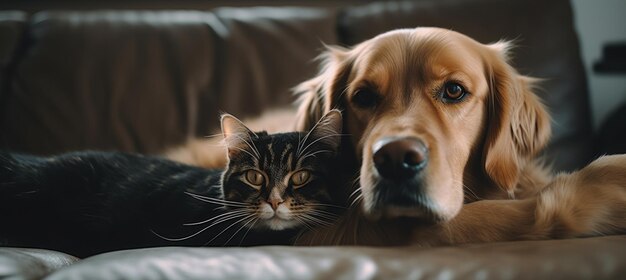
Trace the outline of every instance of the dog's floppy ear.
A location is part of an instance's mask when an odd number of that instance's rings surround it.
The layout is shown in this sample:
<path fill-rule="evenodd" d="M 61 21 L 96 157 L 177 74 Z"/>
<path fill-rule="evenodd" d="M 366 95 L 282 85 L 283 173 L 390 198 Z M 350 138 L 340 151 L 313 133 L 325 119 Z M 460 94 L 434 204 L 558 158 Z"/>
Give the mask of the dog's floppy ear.
<path fill-rule="evenodd" d="M 520 171 L 526 163 L 530 159 L 546 145 L 550 135 L 550 119 L 543 105 L 539 99 L 533 92 L 533 85 L 536 80 L 519 74 L 516 70 L 507 63 L 507 53 L 511 45 L 503 41 L 489 46 L 492 52 L 486 58 L 487 74 L 490 79 L 490 90 L 488 104 L 488 123 L 486 141 L 484 149 L 484 166 L 486 174 L 501 188 L 512 195 L 515 190 L 515 186 L 518 181 Z"/>
<path fill-rule="evenodd" d="M 311 129 L 323 115 L 333 109 L 341 108 L 341 95 L 345 89 L 352 62 L 349 56 L 349 50 L 343 48 L 332 46 L 326 46 L 327 49 L 318 59 L 322 61 L 322 66 L 321 70 L 317 76 L 298 85 L 295 89 L 296 94 L 299 95 L 296 129 L 300 131 L 306 131 Z"/>

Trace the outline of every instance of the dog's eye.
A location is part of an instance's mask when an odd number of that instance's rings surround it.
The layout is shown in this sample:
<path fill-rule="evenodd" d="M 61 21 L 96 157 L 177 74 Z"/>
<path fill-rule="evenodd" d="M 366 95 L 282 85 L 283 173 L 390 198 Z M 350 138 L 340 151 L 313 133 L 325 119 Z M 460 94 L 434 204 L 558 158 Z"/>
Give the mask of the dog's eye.
<path fill-rule="evenodd" d="M 352 102 L 357 106 L 363 108 L 371 108 L 376 106 L 379 100 L 379 97 L 377 93 L 370 89 L 360 89 L 353 95 L 352 100 Z"/>
<path fill-rule="evenodd" d="M 454 103 L 462 101 L 466 96 L 467 92 L 464 87 L 459 84 L 455 82 L 448 82 L 446 83 L 445 83 L 442 89 L 441 96 L 442 100 L 447 103 Z"/>

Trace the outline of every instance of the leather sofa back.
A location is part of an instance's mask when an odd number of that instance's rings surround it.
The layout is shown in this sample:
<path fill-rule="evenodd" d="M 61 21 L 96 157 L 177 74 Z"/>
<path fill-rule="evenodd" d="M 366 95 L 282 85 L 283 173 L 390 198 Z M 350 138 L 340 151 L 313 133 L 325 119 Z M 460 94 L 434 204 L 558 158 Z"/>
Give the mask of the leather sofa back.
<path fill-rule="evenodd" d="M 331 15 L 322 10 L 304 9 L 221 9 L 214 12 L 142 12 L 120 11 L 76 12 L 46 12 L 33 15 L 26 28 L 20 56 L 10 75 L 8 96 L 3 105 L 2 127 L 4 144 L 10 148 L 37 153 L 52 153 L 76 149 L 112 149 L 153 153 L 180 142 L 191 136 L 207 134 L 218 125 L 219 109 L 241 115 L 258 113 L 269 105 L 286 105 L 290 100 L 289 87 L 315 73 L 316 66 L 310 62 L 322 45 L 321 40 L 334 43 Z M 308 34 L 310 30 L 320 30 L 315 37 Z"/>

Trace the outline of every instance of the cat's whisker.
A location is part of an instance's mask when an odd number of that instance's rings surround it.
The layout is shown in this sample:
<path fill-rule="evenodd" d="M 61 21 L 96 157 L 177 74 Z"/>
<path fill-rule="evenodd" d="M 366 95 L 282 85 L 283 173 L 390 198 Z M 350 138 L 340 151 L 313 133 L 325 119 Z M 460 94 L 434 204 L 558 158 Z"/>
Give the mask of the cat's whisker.
<path fill-rule="evenodd" d="M 358 183 L 359 183 L 361 177 L 360 173 L 353 181 L 352 183 L 352 187 L 353 187 Z"/>
<path fill-rule="evenodd" d="M 315 215 L 318 217 L 330 220 L 334 220 L 338 218 L 339 217 L 338 215 L 325 213 L 319 212 L 313 210 L 309 210 L 303 211 L 305 210 L 301 211 L 292 211 L 293 214 L 306 215 L 306 214 Z"/>
<path fill-rule="evenodd" d="M 340 216 L 336 214 L 331 212 L 325 211 L 320 209 L 316 209 L 311 212 L 313 213 L 318 213 L 331 217 L 337 217 Z"/>
<path fill-rule="evenodd" d="M 301 135 L 302 134 L 298 133 L 298 141 L 296 154 L 298 154 L 301 146 L 302 145 L 301 142 L 302 144 L 301 139 Z"/>
<path fill-rule="evenodd" d="M 225 207 L 239 208 L 243 208 L 250 207 L 247 205 L 243 205 L 231 204 L 219 201 L 210 200 L 202 198 L 194 198 L 203 202 L 219 205 L 223 206 L 225 208 L 223 209 L 227 209 Z"/>
<path fill-rule="evenodd" d="M 244 216 L 249 215 L 249 213 L 240 213 L 238 214 L 226 217 L 223 217 L 214 221 L 212 224 L 212 225 L 217 224 L 219 224 L 226 221 L 231 220 L 235 218 L 243 217 Z"/>
<path fill-rule="evenodd" d="M 466 193 L 469 197 L 470 195 L 472 196 L 477 200 L 482 200 L 482 198 L 477 195 L 473 190 L 461 182 L 460 183 L 462 184 L 465 195 Z"/>
<path fill-rule="evenodd" d="M 218 137 L 223 137 L 223 134 L 221 133 L 217 134 L 207 135 L 202 136 L 202 138 L 212 138 L 216 137 L 220 136 Z"/>
<path fill-rule="evenodd" d="M 353 180 L 352 184 L 352 188 L 354 189 L 350 195 L 349 194 L 348 200 L 351 200 L 350 206 L 348 207 L 352 207 L 359 199 L 360 198 L 362 198 L 363 194 L 360 187 L 359 186 L 360 178 L 361 176 L 359 175 Z"/>
<path fill-rule="evenodd" d="M 244 216 L 248 215 L 254 215 L 252 214 L 241 214 L 230 217 L 221 219 L 221 220 L 211 224 L 192 234 L 188 236 L 179 238 L 169 238 L 161 235 L 152 230 L 151 231 L 152 233 L 165 240 L 174 242 L 183 241 L 194 237 L 214 226 L 223 222 Z"/>
<path fill-rule="evenodd" d="M 361 189 L 360 188 L 356 188 L 349 196 L 348 198 L 350 199 L 351 198 L 356 195 L 361 193 Z"/>
<path fill-rule="evenodd" d="M 292 213 L 297 214 L 298 214 L 319 213 L 330 217 L 337 217 L 340 215 L 330 212 L 319 209 L 299 209 L 297 210 L 292 210 Z"/>
<path fill-rule="evenodd" d="M 311 228 L 314 228 L 320 226 L 324 226 L 319 223 L 320 222 L 315 221 L 304 215 L 300 217 L 301 220 L 308 224 L 310 223 Z"/>
<path fill-rule="evenodd" d="M 205 202 L 213 202 L 223 206 L 240 207 L 247 207 L 251 205 L 249 204 L 240 204 L 235 202 L 231 202 L 218 199 L 212 199 L 205 197 L 193 197 L 196 199 Z"/>
<path fill-rule="evenodd" d="M 363 198 L 363 193 L 360 193 L 350 204 L 350 208 L 351 208 L 359 203 Z"/>
<path fill-rule="evenodd" d="M 307 205 L 315 207 L 316 206 L 326 207 L 330 207 L 342 209 L 347 209 L 347 207 L 337 205 L 321 203 L 307 203 Z"/>
<path fill-rule="evenodd" d="M 188 236 L 179 238 L 171 238 L 163 236 L 159 234 L 153 230 L 150 230 L 151 232 L 160 238 L 168 241 L 175 242 L 183 241 L 194 237 L 206 230 L 204 229 L 201 230 Z"/>
<path fill-rule="evenodd" d="M 317 223 L 324 226 L 331 226 L 332 224 L 332 223 L 325 221 L 317 217 L 312 216 L 309 214 L 305 214 L 300 217 L 302 217 L 309 220 Z"/>
<path fill-rule="evenodd" d="M 312 212 L 308 214 L 310 215 L 320 219 L 330 222 L 332 222 L 338 219 L 338 216 L 334 215 L 330 215 L 322 213 L 316 212 Z"/>
<path fill-rule="evenodd" d="M 245 143 L 250 149 L 250 150 L 256 154 L 256 157 L 255 157 L 258 161 L 260 158 L 260 154 L 254 143 L 254 141 L 248 141 L 239 135 L 241 135 L 241 133 L 237 133 L 239 134 L 234 134 L 235 138 L 236 137 Z M 248 136 L 247 134 L 248 138 L 250 138 L 249 134 Z M 250 140 L 252 140 L 251 138 Z"/>
<path fill-rule="evenodd" d="M 335 217 L 330 217 L 321 215 L 318 213 L 310 213 L 309 216 L 314 217 L 320 220 L 325 222 L 330 223 L 334 222 L 334 221 L 338 219 Z"/>
<path fill-rule="evenodd" d="M 299 155 L 301 151 L 302 148 L 306 142 L 309 136 L 313 130 L 312 128 L 309 132 L 308 131 L 304 137 L 305 138 L 300 139 L 300 134 L 299 136 L 299 140 L 297 149 L 296 154 L 296 155 Z M 297 157 L 299 156 L 295 156 Z"/>
<path fill-rule="evenodd" d="M 295 219 L 299 222 L 304 226 L 307 227 L 308 230 L 313 230 L 313 226 L 312 228 L 306 221 L 301 218 L 297 216 L 294 216 L 294 220 Z"/>
<path fill-rule="evenodd" d="M 315 227 L 328 227 L 332 226 L 332 224 L 327 222 L 316 220 L 310 217 L 307 218 L 313 223 Z"/>
<path fill-rule="evenodd" d="M 225 245 L 227 245 L 236 235 L 250 223 L 258 219 L 258 217 L 252 217 L 246 221 L 242 225 L 224 244 Z"/>
<path fill-rule="evenodd" d="M 259 158 L 245 149 L 240 148 L 235 146 L 230 146 L 229 148 L 237 149 L 238 150 L 246 153 L 252 157 L 257 159 L 258 161 L 259 159 Z"/>
<path fill-rule="evenodd" d="M 250 206 L 250 204 L 236 201 L 233 201 L 215 198 L 201 195 L 189 192 L 185 192 L 185 194 L 192 196 L 192 197 L 202 201 L 207 202 L 211 201 L 212 202 L 216 202 L 220 203 L 225 206 L 246 206 L 244 207 Z"/>
<path fill-rule="evenodd" d="M 238 224 L 256 215 L 254 212 L 253 214 L 249 214 L 234 222 L 219 233 L 213 237 L 213 238 L 204 244 L 204 246 L 208 245 L 229 229 Z"/>
<path fill-rule="evenodd" d="M 310 143 L 300 151 L 298 152 L 297 157 L 298 158 L 300 158 L 300 155 L 303 153 L 310 147 L 314 144 L 324 139 L 331 137 L 340 136 L 344 136 L 344 134 L 330 134 L 318 138 L 316 139 Z M 306 139 L 305 137 L 305 142 L 303 143 L 306 143 Z M 308 134 L 307 135 L 308 137 Z"/>
<path fill-rule="evenodd" d="M 314 156 L 321 153 L 334 153 L 334 151 L 330 150 L 320 150 L 318 151 L 317 151 L 305 154 L 305 155 L 299 158 L 299 160 L 303 160 L 308 157 Z"/>
<path fill-rule="evenodd" d="M 341 136 L 350 135 L 348 134 L 337 134 L 335 133 L 326 135 L 326 136 L 318 138 L 303 149 L 303 147 L 306 143 L 308 139 L 311 134 L 315 129 L 316 126 L 317 128 L 317 124 L 316 124 L 313 129 L 309 130 L 306 134 L 304 138 L 301 140 L 299 135 L 299 139 L 298 148 L 296 153 L 296 157 L 299 158 L 302 153 L 310 146 L 316 142 L 324 138 L 335 136 Z"/>
<path fill-rule="evenodd" d="M 221 214 L 203 221 L 198 222 L 186 223 L 182 225 L 187 226 L 191 226 L 203 224 L 213 221 L 220 218 L 221 217 L 231 215 L 244 213 L 250 211 L 247 209 L 241 209 Z"/>
<path fill-rule="evenodd" d="M 247 231 L 246 231 L 242 237 L 240 242 L 239 245 L 240 246 L 241 246 L 243 242 L 252 228 L 254 228 L 255 224 L 258 222 L 259 218 L 258 217 L 254 220 L 253 224 L 249 226 Z"/>
<path fill-rule="evenodd" d="M 253 151 L 255 151 L 258 157 L 257 159 L 260 160 L 260 153 L 257 147 L 256 146 L 256 145 L 252 138 L 248 135 L 249 138 L 253 148 Z M 256 138 L 257 137 L 255 133 Z"/>
<path fill-rule="evenodd" d="M 304 232 L 305 231 L 302 231 L 298 233 L 295 238 L 293 244 L 297 244 L 300 245 L 300 238 L 303 236 Z"/>
<path fill-rule="evenodd" d="M 150 230 L 151 232 L 158 237 L 165 240 L 170 241 L 180 241 L 185 240 L 184 238 L 180 239 L 180 240 L 172 238 L 170 238 L 163 236 L 151 229 Z M 189 238 L 191 238 L 190 236 Z"/>

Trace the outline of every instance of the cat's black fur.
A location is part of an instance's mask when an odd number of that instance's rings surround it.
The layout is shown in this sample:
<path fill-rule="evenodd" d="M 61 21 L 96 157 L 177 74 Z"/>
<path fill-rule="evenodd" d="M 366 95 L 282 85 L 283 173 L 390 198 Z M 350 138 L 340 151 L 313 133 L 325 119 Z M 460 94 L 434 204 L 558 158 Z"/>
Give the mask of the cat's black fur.
<path fill-rule="evenodd" d="M 195 225 L 183 224 L 205 221 L 241 208 L 227 202 L 221 204 L 209 199 L 224 199 L 221 181 L 223 177 L 227 198 L 238 203 L 244 202 L 265 203 L 268 190 L 264 187 L 257 191 L 243 184 L 238 179 L 247 166 L 253 166 L 246 157 L 237 156 L 237 151 L 230 151 L 231 161 L 226 171 L 204 169 L 177 163 L 162 158 L 115 152 L 97 152 L 89 151 L 71 153 L 50 157 L 41 157 L 5 152 L 0 152 L 0 246 L 9 246 L 43 248 L 61 251 L 82 257 L 113 250 L 159 246 L 204 246 L 290 244 L 298 232 L 304 228 L 319 225 L 315 223 L 301 224 L 279 230 L 239 225 L 232 226 L 238 219 L 217 223 L 220 219 Z M 326 188 L 333 154 L 320 155 L 306 159 L 316 175 L 310 185 L 297 192 L 302 196 L 320 196 L 319 188 Z M 269 147 L 277 153 L 284 151 L 285 145 L 298 145 L 307 133 L 294 132 L 274 135 L 259 134 L 249 140 L 260 146 L 272 143 Z M 328 203 L 329 196 L 323 195 L 314 201 Z M 286 188 L 284 196 L 293 196 L 293 188 Z M 261 160 L 270 166 L 275 166 L 265 158 L 267 151 Z M 337 209 L 325 209 L 327 214 Z M 167 240 L 182 238 L 178 241 Z"/>
<path fill-rule="evenodd" d="M 200 201 L 186 194 L 186 191 L 212 197 L 221 197 L 219 185 L 220 171 L 211 171 L 184 165 L 158 158 L 133 154 L 96 152 L 75 152 L 47 158 L 0 152 L 0 241 L 6 246 L 32 247 L 59 250 L 81 257 L 110 250 L 169 245 L 200 245 L 209 240 L 197 238 L 176 243 L 165 240 L 154 234 L 151 230 L 165 236 L 176 236 L 190 234 L 195 230 L 182 224 L 201 220 L 220 213 L 219 205 Z"/>

